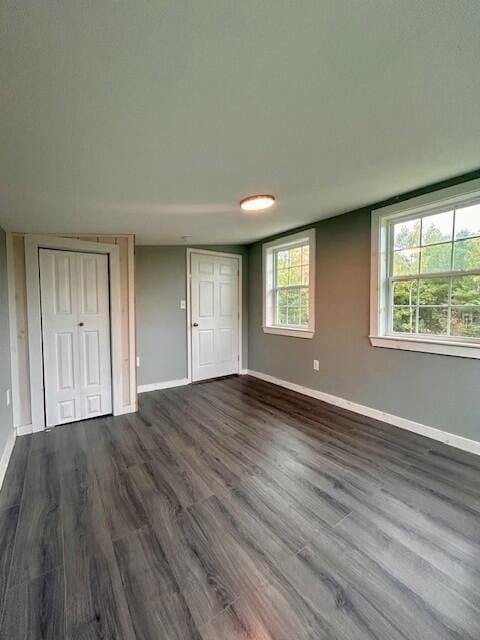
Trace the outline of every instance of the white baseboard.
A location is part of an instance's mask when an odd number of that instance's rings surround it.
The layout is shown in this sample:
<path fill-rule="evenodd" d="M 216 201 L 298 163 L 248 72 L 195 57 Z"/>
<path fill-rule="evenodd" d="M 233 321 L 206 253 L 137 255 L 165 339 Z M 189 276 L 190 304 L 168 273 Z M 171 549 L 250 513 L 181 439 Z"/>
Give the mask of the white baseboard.
<path fill-rule="evenodd" d="M 10 459 L 14 446 L 16 437 L 16 433 L 13 428 L 8 438 L 3 452 L 0 459 L 0 488 L 1 490 L 6 473 Z"/>
<path fill-rule="evenodd" d="M 391 424 L 395 426 L 433 439 L 459 449 L 480 455 L 480 442 L 476 441 L 429 426 L 392 414 L 347 400 L 343 398 L 300 385 L 253 370 L 246 370 L 247 374 L 297 392 L 323 401 L 336 406 Z"/>
<path fill-rule="evenodd" d="M 30 435 L 31 434 L 45 431 L 45 427 L 43 426 L 38 426 L 31 424 L 27 424 L 29 425 L 25 425 L 17 426 L 15 429 L 17 437 L 18 436 Z"/>
<path fill-rule="evenodd" d="M 27 425 L 24 425 L 16 427 L 16 435 L 19 436 L 28 435 L 33 433 L 34 431 L 32 423 Z"/>
<path fill-rule="evenodd" d="M 132 405 L 124 407 L 123 407 L 116 413 L 113 415 L 123 415 L 133 413 L 134 413 L 138 410 Z"/>
<path fill-rule="evenodd" d="M 138 393 L 142 393 L 164 389 L 166 389 L 186 385 L 190 383 L 189 378 L 184 378 L 182 379 L 172 380 L 156 383 L 152 383 L 138 386 Z"/>

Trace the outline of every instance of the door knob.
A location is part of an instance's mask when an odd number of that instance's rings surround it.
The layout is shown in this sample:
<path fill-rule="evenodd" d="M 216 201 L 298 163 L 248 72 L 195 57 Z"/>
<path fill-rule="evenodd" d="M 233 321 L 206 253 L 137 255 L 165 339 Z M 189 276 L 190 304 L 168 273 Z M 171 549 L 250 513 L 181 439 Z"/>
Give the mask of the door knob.
<path fill-rule="evenodd" d="M 83 324 L 85 323 L 81 322 L 77 325 L 81 327 L 85 325 Z"/>
<path fill-rule="evenodd" d="M 198 327 L 199 326 L 198 323 L 194 322 L 193 325 L 193 327 Z"/>

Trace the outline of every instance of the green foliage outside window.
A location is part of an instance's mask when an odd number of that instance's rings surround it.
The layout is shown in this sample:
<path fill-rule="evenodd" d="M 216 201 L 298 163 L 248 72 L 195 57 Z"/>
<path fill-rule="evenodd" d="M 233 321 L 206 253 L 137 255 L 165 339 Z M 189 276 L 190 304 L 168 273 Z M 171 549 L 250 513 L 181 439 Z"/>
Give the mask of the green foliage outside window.
<path fill-rule="evenodd" d="M 393 256 L 392 273 L 395 278 L 406 278 L 394 281 L 392 295 L 392 327 L 394 332 L 473 337 L 480 337 L 480 274 L 468 273 L 480 270 L 480 204 L 449 211 L 395 224 L 393 230 Z M 445 274 L 462 271 L 467 274 L 451 276 Z M 435 276 L 436 273 L 445 275 Z"/>
<path fill-rule="evenodd" d="M 305 245 L 288 249 L 283 249 L 277 252 L 275 259 L 276 271 L 276 309 L 277 317 L 275 322 L 279 325 L 283 325 L 303 327 L 308 327 L 309 318 L 308 313 L 309 298 L 308 294 L 309 276 L 309 245 Z"/>

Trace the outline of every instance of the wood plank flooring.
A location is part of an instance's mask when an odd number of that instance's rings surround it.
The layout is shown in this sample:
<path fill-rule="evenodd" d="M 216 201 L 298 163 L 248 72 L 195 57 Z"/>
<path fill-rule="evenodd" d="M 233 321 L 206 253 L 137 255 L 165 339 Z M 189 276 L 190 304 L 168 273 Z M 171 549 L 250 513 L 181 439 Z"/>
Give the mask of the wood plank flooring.
<path fill-rule="evenodd" d="M 480 636 L 480 458 L 249 377 L 243 376 L 141 395 L 139 413 L 88 421 L 17 439 L 0 498 L 0 638 L 11 640 L 95 640 L 478 640 Z"/>

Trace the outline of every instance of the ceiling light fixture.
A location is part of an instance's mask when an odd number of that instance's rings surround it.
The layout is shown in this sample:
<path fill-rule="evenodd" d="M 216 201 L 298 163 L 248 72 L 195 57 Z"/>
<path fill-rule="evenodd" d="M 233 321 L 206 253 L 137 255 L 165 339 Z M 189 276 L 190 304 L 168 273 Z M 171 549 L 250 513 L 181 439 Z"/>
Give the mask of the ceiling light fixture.
<path fill-rule="evenodd" d="M 269 208 L 275 204 L 275 196 L 268 194 L 255 194 L 257 195 L 252 195 L 245 198 L 240 201 L 240 206 L 243 210 L 248 211 L 258 211 L 263 210 Z"/>

